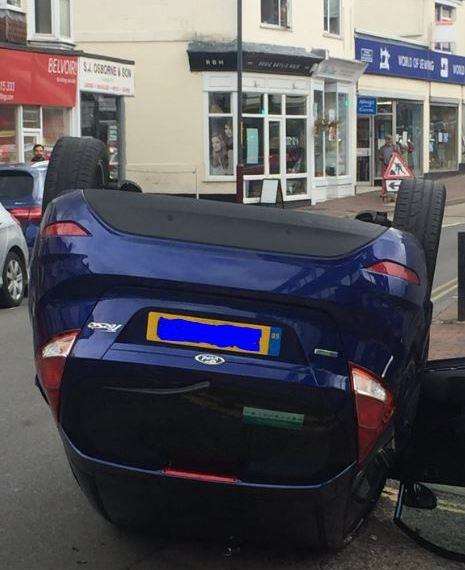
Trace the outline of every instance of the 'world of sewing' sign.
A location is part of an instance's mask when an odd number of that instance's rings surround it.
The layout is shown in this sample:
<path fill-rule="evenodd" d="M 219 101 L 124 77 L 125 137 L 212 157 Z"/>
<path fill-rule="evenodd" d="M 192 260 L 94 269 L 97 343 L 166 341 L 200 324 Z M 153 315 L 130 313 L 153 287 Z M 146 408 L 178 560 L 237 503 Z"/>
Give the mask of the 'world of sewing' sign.
<path fill-rule="evenodd" d="M 362 38 L 356 38 L 356 59 L 368 64 L 366 73 L 410 78 L 434 82 L 452 83 L 465 85 L 465 57 L 432 51 L 419 46 L 405 45 L 401 43 L 393 43 L 377 40 Z"/>

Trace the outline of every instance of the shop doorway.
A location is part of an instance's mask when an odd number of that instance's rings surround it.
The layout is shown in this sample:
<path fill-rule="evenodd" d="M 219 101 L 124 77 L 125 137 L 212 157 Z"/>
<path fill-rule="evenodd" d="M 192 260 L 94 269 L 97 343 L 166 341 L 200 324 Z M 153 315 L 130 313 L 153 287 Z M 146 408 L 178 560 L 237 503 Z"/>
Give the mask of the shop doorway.
<path fill-rule="evenodd" d="M 371 142 L 371 117 L 359 117 L 357 124 L 357 180 L 359 185 L 364 185 L 369 186 L 371 183 L 371 157 L 372 153 Z"/>
<path fill-rule="evenodd" d="M 370 116 L 359 116 L 357 124 L 357 186 L 380 186 L 382 182 L 382 165 L 378 158 L 381 147 L 385 144 L 387 136 L 391 136 L 396 142 L 404 159 L 417 176 L 422 175 L 423 137 L 423 104 L 420 102 L 384 99 L 379 98 L 377 102 L 377 114 Z"/>

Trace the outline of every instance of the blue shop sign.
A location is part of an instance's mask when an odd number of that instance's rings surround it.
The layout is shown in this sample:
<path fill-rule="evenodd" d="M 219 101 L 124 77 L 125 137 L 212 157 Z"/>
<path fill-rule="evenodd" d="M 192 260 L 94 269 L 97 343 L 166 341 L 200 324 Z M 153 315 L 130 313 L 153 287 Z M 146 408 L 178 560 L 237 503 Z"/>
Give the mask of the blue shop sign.
<path fill-rule="evenodd" d="M 356 59 L 368 64 L 365 73 L 409 78 L 435 82 L 451 83 L 465 85 L 465 57 L 436 52 L 424 48 L 398 43 L 391 43 L 380 40 L 374 40 L 362 38 L 356 38 Z"/>
<path fill-rule="evenodd" d="M 377 99 L 374 97 L 363 97 L 359 96 L 357 100 L 357 115 L 364 115 L 368 116 L 377 114 Z"/>

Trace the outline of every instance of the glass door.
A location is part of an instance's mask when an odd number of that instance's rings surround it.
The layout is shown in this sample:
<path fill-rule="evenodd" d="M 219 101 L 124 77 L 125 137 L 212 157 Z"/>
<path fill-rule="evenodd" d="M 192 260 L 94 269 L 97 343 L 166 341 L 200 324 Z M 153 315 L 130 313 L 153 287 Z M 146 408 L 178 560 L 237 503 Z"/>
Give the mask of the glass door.
<path fill-rule="evenodd" d="M 374 181 L 380 183 L 382 176 L 382 164 L 378 157 L 380 149 L 385 145 L 387 136 L 393 138 L 393 118 L 392 114 L 384 114 L 382 115 L 376 115 L 374 119 L 374 151 L 373 155 L 374 167 Z"/>
<path fill-rule="evenodd" d="M 371 144 L 371 117 L 358 117 L 357 126 L 357 184 L 362 185 L 370 185 L 371 181 L 371 157 L 372 153 Z"/>

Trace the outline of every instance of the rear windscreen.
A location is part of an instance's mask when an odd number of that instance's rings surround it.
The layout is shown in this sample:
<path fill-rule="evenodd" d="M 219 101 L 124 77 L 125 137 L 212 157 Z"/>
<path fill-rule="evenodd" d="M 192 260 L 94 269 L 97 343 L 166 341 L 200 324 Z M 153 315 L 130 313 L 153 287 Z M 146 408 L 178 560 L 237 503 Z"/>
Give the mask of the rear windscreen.
<path fill-rule="evenodd" d="M 0 172 L 0 199 L 5 198 L 16 200 L 20 200 L 32 196 L 34 183 L 34 180 L 32 176 L 25 172 Z"/>

